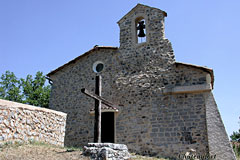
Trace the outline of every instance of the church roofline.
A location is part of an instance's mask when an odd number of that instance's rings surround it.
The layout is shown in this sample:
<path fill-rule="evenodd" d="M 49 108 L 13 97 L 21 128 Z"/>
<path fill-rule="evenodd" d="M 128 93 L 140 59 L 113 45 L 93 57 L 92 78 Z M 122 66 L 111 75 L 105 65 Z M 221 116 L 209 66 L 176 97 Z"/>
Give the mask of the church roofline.
<path fill-rule="evenodd" d="M 176 67 L 177 66 L 180 65 L 187 66 L 199 69 L 209 73 L 211 77 L 211 83 L 213 89 L 214 86 L 214 76 L 213 69 L 206 67 L 196 65 L 185 63 L 179 62 L 175 62 Z"/>
<path fill-rule="evenodd" d="M 119 47 L 105 46 L 94 46 L 93 48 L 81 55 L 72 60 L 65 64 L 52 71 L 47 74 L 48 78 L 49 77 L 53 75 L 67 66 L 69 66 L 69 65 L 74 63 L 78 60 L 90 54 L 95 51 L 102 49 L 108 49 L 117 50 L 118 48 Z M 209 73 L 211 77 L 212 81 L 211 80 L 212 86 L 213 88 L 214 84 L 214 76 L 213 69 L 201 66 L 185 63 L 179 62 L 175 62 L 176 67 L 177 66 L 180 65 L 187 66 L 199 69 Z"/>
<path fill-rule="evenodd" d="M 95 51 L 102 49 L 108 49 L 117 50 L 118 48 L 119 47 L 104 46 L 94 46 L 93 48 L 81 55 L 72 60 L 65 64 L 52 71 L 47 74 L 48 77 L 52 76 L 52 75 L 61 70 L 67 66 L 74 63 L 78 60 L 86 56 Z"/>
<path fill-rule="evenodd" d="M 129 15 L 133 13 L 131 12 L 134 12 L 135 9 L 141 6 L 147 8 L 151 8 L 156 9 L 162 11 L 165 17 L 167 17 L 167 13 L 165 11 L 161 10 L 158 8 L 156 8 L 145 5 L 138 3 L 134 8 L 130 10 L 127 14 L 120 19 L 117 23 L 120 24 L 123 19 Z"/>

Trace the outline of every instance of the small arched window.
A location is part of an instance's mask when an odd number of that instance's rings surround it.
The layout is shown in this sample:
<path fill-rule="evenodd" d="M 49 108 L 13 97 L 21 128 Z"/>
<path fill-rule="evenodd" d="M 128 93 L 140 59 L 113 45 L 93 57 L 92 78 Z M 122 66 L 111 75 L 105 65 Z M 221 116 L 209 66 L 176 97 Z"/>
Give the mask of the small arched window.
<path fill-rule="evenodd" d="M 135 27 L 136 25 L 136 37 L 137 43 L 141 43 L 146 42 L 146 28 L 145 19 L 141 17 L 140 17 L 138 18 L 137 18 L 135 22 L 136 23 Z"/>

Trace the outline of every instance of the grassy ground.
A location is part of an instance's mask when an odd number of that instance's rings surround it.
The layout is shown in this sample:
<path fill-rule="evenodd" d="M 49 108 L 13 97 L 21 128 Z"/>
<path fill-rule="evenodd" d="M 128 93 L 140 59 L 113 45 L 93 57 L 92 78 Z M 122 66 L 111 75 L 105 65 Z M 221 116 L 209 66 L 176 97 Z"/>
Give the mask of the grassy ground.
<path fill-rule="evenodd" d="M 0 160 L 89 160 L 89 158 L 82 155 L 82 149 L 78 148 L 67 148 L 59 147 L 38 142 L 31 142 L 27 144 L 19 143 L 5 143 L 4 145 L 0 146 Z M 161 159 L 150 157 L 146 157 L 132 154 L 134 155 L 131 159 L 132 160 L 167 160 L 165 159 Z"/>

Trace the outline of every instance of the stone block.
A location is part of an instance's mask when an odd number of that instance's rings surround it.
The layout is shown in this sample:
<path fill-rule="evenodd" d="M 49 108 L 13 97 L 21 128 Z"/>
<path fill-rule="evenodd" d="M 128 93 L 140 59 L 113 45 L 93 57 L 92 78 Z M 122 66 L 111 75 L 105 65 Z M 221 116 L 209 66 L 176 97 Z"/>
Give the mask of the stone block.
<path fill-rule="evenodd" d="M 86 146 L 84 146 L 83 153 L 85 156 L 89 156 L 91 160 L 114 160 L 112 159 L 121 160 L 126 160 L 130 158 L 130 154 L 129 154 L 127 146 L 123 144 L 104 143 L 88 143 L 88 145 Z"/>

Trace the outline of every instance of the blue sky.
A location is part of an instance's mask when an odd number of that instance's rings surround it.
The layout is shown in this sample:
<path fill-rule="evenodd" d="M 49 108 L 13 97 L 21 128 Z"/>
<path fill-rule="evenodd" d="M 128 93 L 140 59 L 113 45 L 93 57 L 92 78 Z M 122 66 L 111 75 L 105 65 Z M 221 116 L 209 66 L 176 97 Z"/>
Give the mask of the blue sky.
<path fill-rule="evenodd" d="M 214 94 L 228 134 L 239 129 L 240 103 L 239 87 L 240 79 L 239 63 L 240 55 L 239 49 L 240 43 L 240 8 L 240 0 L 180 0 L 172 0 L 168 1 L 158 0 L 130 0 L 112 1 L 106 0 L 96 1 L 90 0 L 86 1 L 72 0 L 0 0 L 0 74 L 4 73 L 7 69 L 13 72 L 19 77 L 26 77 L 27 74 L 35 75 L 36 71 L 42 71 L 46 74 L 51 71 L 89 50 L 95 45 L 114 46 L 119 46 L 119 28 L 116 22 L 130 10 L 139 3 L 162 9 L 168 13 L 168 17 L 165 19 L 166 29 L 165 28 L 166 36 L 172 43 L 176 58 L 176 61 L 194 64 L 208 67 L 214 69 L 215 81 Z"/>

